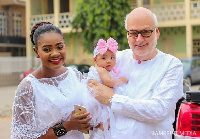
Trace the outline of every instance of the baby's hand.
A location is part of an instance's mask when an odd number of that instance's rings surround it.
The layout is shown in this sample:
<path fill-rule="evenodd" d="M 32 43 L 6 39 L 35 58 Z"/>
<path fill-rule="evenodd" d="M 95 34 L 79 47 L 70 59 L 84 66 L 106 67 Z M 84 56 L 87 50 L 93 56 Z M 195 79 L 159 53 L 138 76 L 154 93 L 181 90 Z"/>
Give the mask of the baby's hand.
<path fill-rule="evenodd" d="M 128 81 L 129 80 L 125 77 L 121 77 L 119 78 L 123 83 L 127 83 Z"/>
<path fill-rule="evenodd" d="M 103 124 L 99 124 L 94 128 L 98 128 L 103 131 L 104 131 L 104 129 Z"/>

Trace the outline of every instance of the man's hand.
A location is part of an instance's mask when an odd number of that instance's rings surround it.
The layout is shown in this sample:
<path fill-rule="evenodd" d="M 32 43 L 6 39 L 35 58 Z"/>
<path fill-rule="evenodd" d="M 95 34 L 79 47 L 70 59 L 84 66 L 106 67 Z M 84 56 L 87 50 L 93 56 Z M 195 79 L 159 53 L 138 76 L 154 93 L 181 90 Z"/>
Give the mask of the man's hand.
<path fill-rule="evenodd" d="M 88 89 L 91 90 L 96 100 L 97 100 L 101 103 L 106 105 L 110 105 L 110 99 L 114 94 L 114 93 L 113 89 L 106 86 L 94 80 L 89 80 L 88 85 Z"/>

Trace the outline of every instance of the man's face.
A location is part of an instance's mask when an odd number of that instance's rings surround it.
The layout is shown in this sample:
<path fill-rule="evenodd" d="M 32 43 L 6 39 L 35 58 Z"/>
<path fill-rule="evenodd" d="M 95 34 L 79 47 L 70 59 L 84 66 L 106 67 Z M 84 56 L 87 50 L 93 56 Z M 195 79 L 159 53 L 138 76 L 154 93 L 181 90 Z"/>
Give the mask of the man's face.
<path fill-rule="evenodd" d="M 157 27 L 155 27 L 155 24 L 152 16 L 144 15 L 142 13 L 138 13 L 138 15 L 134 16 L 134 17 L 130 15 L 128 18 L 127 23 L 127 30 L 129 33 L 127 32 L 127 36 L 129 45 L 133 52 L 133 56 L 135 59 L 142 60 L 148 60 L 154 57 L 154 55 L 156 51 L 157 40 L 159 37 L 159 31 Z M 145 37 L 145 32 L 148 32 L 149 30 L 151 35 L 149 37 Z M 140 32 L 137 36 L 137 31 L 141 32 L 141 31 L 143 32 L 141 36 Z M 137 37 L 134 37 L 135 35 L 136 32 Z M 130 34 L 133 33 L 135 34 Z"/>

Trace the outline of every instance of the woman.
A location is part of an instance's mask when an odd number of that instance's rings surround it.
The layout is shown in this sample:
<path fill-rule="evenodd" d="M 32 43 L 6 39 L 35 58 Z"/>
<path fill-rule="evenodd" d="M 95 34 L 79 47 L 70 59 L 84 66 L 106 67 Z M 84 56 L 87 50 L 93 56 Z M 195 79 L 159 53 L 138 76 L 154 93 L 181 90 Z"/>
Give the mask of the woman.
<path fill-rule="evenodd" d="M 82 105 L 82 96 L 85 88 L 87 87 L 82 87 L 80 82 L 81 78 L 81 73 L 74 69 L 68 68 L 62 66 L 66 59 L 66 48 L 64 38 L 59 28 L 48 22 L 40 22 L 35 25 L 32 29 L 30 37 L 32 42 L 35 47 L 33 49 L 36 54 L 37 58 L 41 58 L 41 66 L 32 73 L 22 80 L 17 89 L 15 97 L 13 107 L 12 124 L 11 139 L 33 139 L 37 138 L 42 139 L 53 139 L 58 137 L 62 139 L 71 138 L 76 139 L 80 139 L 84 138 L 83 134 L 79 130 L 83 130 L 88 131 L 90 127 L 88 122 L 92 119 L 86 116 L 90 115 L 88 112 L 82 115 L 76 115 L 73 110 L 74 110 L 74 104 Z"/>

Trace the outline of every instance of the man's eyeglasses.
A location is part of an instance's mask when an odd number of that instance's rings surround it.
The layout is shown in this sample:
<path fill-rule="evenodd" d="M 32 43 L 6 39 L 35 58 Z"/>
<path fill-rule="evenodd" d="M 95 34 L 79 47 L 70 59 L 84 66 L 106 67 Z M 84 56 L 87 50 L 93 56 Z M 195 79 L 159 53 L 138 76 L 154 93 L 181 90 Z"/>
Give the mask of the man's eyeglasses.
<path fill-rule="evenodd" d="M 151 36 L 153 31 L 154 31 L 156 27 L 152 30 L 141 30 L 143 31 L 131 30 L 127 31 L 129 37 L 133 37 L 134 38 L 138 37 L 138 34 L 141 34 L 142 37 L 147 38 Z"/>

